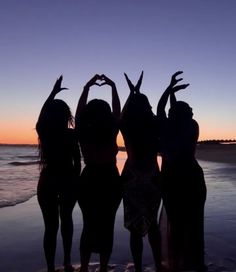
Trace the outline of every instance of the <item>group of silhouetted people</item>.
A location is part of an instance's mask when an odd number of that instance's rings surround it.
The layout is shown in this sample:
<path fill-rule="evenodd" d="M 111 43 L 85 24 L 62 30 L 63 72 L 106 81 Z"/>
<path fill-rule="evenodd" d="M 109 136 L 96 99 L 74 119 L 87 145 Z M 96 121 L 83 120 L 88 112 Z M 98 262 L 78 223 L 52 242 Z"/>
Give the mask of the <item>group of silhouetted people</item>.
<path fill-rule="evenodd" d="M 156 270 L 161 271 L 165 270 L 162 264 L 162 252 L 160 226 L 158 219 L 163 204 L 168 218 L 169 271 L 181 271 L 194 270 L 200 272 L 206 271 L 204 260 L 204 206 L 206 198 L 206 189 L 203 172 L 195 158 L 195 151 L 199 133 L 199 128 L 197 123 L 193 118 L 192 108 L 185 102 L 176 100 L 175 93 L 186 88 L 189 84 L 178 84 L 182 79 L 175 78 L 183 72 L 176 72 L 172 77 L 169 85 L 159 100 L 156 115 L 153 114 L 152 109 L 147 97 L 140 90 L 143 77 L 143 71 L 136 85 L 133 84 L 125 73 L 130 92 L 122 111 L 115 83 L 105 75 L 96 75 L 87 82 L 80 97 L 74 119 L 68 106 L 64 101 L 54 98 L 57 94 L 66 88 L 61 87 L 62 75 L 56 82 L 50 95 L 44 104 L 40 113 L 36 127 L 39 138 L 40 161 L 41 171 L 37 191 L 39 204 L 42 211 L 45 226 L 44 239 L 44 249 L 48 272 L 55 272 L 55 258 L 57 234 L 60 224 L 64 253 L 64 272 L 74 271 L 71 261 L 71 252 L 73 233 L 73 224 L 72 213 L 77 200 L 83 216 L 83 228 L 80 240 L 80 248 L 81 272 L 88 272 L 89 261 L 92 253 L 100 253 L 100 272 L 106 272 L 113 246 L 114 226 L 117 209 L 123 199 L 124 210 L 124 226 L 130 231 L 130 247 L 136 272 L 142 272 L 143 237 L 147 234 L 152 251 Z M 101 86 L 105 84 L 111 86 L 112 98 L 112 108 L 106 101 L 99 99 L 94 99 L 88 102 L 90 88 L 95 85 Z M 116 156 L 118 152 L 117 137 L 119 130 L 123 137 L 127 153 L 127 159 L 120 176 L 116 164 Z M 160 171 L 157 161 L 157 155 L 162 156 L 162 166 Z M 168 100 L 170 101 L 170 108 L 167 116 L 165 110 Z M 85 165 L 81 172 L 81 153 Z"/>

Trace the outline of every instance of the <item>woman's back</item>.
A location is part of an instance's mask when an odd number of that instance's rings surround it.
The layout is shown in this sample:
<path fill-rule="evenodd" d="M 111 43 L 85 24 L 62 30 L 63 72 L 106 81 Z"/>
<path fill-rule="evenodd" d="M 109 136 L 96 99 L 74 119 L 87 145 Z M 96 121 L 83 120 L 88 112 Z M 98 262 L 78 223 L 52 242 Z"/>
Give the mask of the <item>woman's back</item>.
<path fill-rule="evenodd" d="M 118 123 L 114 118 L 112 114 L 109 106 L 106 102 L 102 100 L 94 99 L 88 103 L 84 109 L 81 113 L 78 122 L 78 132 L 81 149 L 84 159 L 86 165 L 90 164 L 94 165 L 109 164 L 116 164 L 116 156 L 118 149 L 116 139 L 118 132 Z"/>
<path fill-rule="evenodd" d="M 77 142 L 74 131 L 73 129 L 65 129 L 59 132 L 55 131 L 48 131 L 41 130 L 37 127 L 37 131 L 39 135 L 40 141 L 40 145 L 42 161 L 43 167 L 54 168 L 61 172 L 65 169 L 72 168 L 74 163 L 75 149 Z M 78 152 L 79 154 L 79 149 Z"/>
<path fill-rule="evenodd" d="M 151 120 L 142 122 L 133 122 L 129 123 L 129 122 L 121 124 L 121 130 L 124 140 L 127 152 L 129 162 L 135 165 L 142 167 L 146 165 L 156 163 L 157 149 L 158 142 L 157 139 L 157 130 L 156 121 L 154 117 Z"/>
<path fill-rule="evenodd" d="M 183 122 L 177 122 L 167 119 L 163 125 L 163 131 L 161 137 L 161 146 L 163 158 L 164 161 L 180 162 L 181 161 L 191 161 L 195 159 L 195 151 L 199 132 L 199 128 L 197 123 L 194 119 Z"/>
<path fill-rule="evenodd" d="M 152 165 L 156 163 L 156 159 L 158 146 L 158 128 L 157 121 L 151 110 L 151 107 L 145 95 L 139 93 L 139 94 L 130 95 L 122 113 L 121 124 L 121 130 L 124 140 L 128 156 L 128 162 L 139 167 L 147 167 L 148 165 Z"/>

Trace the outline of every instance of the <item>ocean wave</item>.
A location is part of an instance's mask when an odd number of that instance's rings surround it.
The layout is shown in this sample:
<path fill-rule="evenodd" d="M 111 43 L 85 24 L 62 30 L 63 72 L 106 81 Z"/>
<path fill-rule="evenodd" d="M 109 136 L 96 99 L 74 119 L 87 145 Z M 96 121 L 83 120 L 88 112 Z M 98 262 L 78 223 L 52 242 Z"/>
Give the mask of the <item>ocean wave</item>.
<path fill-rule="evenodd" d="M 18 157 L 16 158 L 30 159 L 37 159 L 40 157 L 37 155 L 20 155 L 15 157 Z"/>
<path fill-rule="evenodd" d="M 14 161 L 7 164 L 15 166 L 28 165 L 34 165 L 39 163 L 39 161 L 32 161 L 22 162 L 18 161 Z"/>
<path fill-rule="evenodd" d="M 31 198 L 36 195 L 36 190 L 35 190 L 31 192 L 29 192 L 25 195 L 15 196 L 9 199 L 0 199 L 0 208 L 8 207 L 10 206 L 14 206 L 16 205 L 27 201 Z"/>

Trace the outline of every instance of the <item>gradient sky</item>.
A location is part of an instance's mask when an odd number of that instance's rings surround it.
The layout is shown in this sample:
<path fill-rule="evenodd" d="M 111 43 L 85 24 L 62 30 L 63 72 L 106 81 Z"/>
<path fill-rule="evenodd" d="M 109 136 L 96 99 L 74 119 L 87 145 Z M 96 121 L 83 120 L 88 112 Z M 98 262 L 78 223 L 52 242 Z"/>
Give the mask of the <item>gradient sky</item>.
<path fill-rule="evenodd" d="M 142 70 L 144 71 L 142 90 L 148 97 L 155 113 L 158 100 L 169 82 L 172 74 L 178 70 L 183 70 L 184 83 L 191 83 L 188 89 L 178 94 L 178 98 L 189 103 L 194 111 L 194 116 L 200 126 L 200 139 L 225 139 L 236 138 L 236 92 L 235 88 L 236 72 L 236 0 L 230 0 L 132 0 L 39 0 L 1 0 L 0 9 L 0 143 L 37 143 L 35 125 L 40 110 L 56 79 L 60 74 L 64 75 L 63 85 L 71 89 L 57 95 L 68 103 L 74 113 L 84 84 L 96 73 L 104 73 L 116 82 L 122 105 L 123 106 L 128 94 L 128 89 L 123 75 L 125 71 L 133 81 L 137 80 Z M 110 89 L 106 87 L 96 87 L 91 90 L 90 98 L 96 97 L 103 98 L 110 102 Z"/>

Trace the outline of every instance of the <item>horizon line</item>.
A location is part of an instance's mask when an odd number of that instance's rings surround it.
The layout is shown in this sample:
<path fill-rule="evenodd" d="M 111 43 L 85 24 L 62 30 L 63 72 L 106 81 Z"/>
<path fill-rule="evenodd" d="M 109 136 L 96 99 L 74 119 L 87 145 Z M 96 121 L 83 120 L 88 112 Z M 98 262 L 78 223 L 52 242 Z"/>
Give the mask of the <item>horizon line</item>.
<path fill-rule="evenodd" d="M 226 142 L 236 143 L 236 139 L 209 139 L 205 140 L 200 140 L 196 143 L 210 143 L 208 144 L 213 143 L 228 143 Z M 21 143 L 23 144 L 19 143 L 0 143 L 0 146 L 38 146 L 38 144 L 36 143 Z M 123 145 L 118 145 L 118 148 L 125 148 L 125 146 Z"/>

